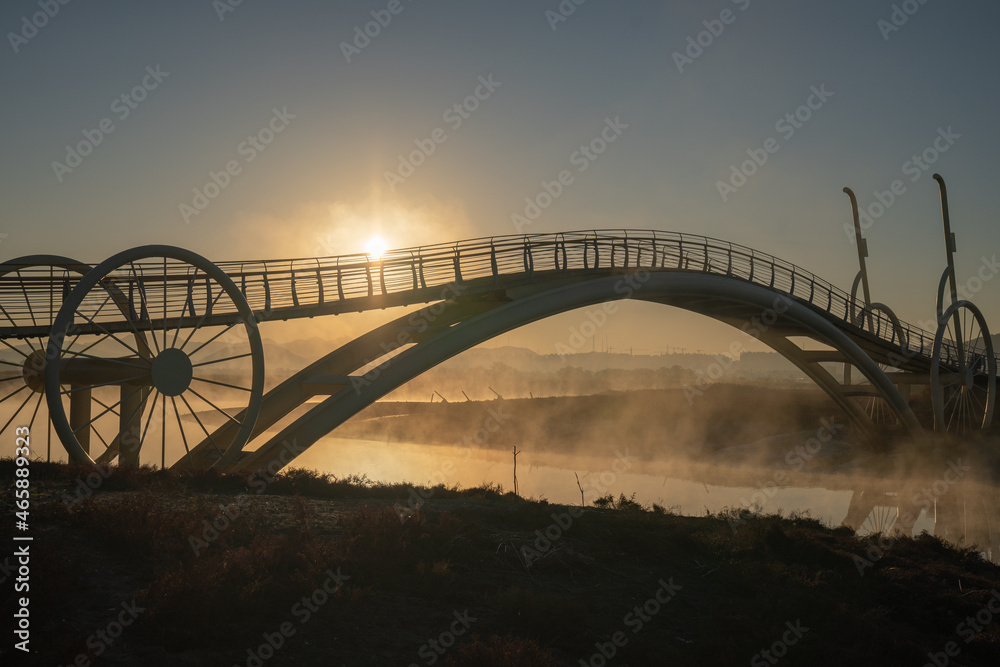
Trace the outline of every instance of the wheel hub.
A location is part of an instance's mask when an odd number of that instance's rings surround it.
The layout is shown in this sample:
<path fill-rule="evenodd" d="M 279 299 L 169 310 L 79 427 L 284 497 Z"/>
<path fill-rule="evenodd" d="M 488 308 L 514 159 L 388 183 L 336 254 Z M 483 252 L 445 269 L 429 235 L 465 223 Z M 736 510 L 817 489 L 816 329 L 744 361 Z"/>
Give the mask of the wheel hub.
<path fill-rule="evenodd" d="M 193 375 L 193 366 L 187 354 L 179 348 L 168 348 L 161 351 L 153 361 L 151 372 L 154 387 L 163 394 L 171 397 L 179 395 L 186 391 L 190 385 Z"/>
<path fill-rule="evenodd" d="M 44 378 L 45 358 L 41 351 L 35 350 L 26 358 L 22 368 L 22 378 L 31 391 L 38 393 L 44 392 Z"/>

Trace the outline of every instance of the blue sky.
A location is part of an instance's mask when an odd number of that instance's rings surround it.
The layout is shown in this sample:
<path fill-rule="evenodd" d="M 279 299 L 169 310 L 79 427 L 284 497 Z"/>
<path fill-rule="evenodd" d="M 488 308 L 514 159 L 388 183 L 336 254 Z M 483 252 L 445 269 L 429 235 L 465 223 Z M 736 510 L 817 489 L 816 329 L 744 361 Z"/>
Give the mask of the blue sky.
<path fill-rule="evenodd" d="M 305 256 L 359 251 L 375 232 L 393 247 L 516 232 L 511 218 L 565 169 L 574 180 L 524 231 L 628 227 L 691 232 L 736 241 L 794 262 L 847 289 L 857 269 L 856 253 L 842 227 L 851 220 L 843 185 L 854 187 L 864 208 L 897 179 L 906 189 L 868 230 L 872 294 L 912 322 L 930 319 L 944 255 L 937 188 L 929 176 L 938 170 L 948 179 L 961 283 L 1000 250 L 996 172 L 1000 9 L 992 2 L 896 2 L 898 29 L 887 33 L 894 2 L 718 0 L 711 2 L 586 1 L 558 23 L 550 18 L 561 2 L 390 0 L 342 2 L 246 0 L 220 15 L 224 0 L 70 2 L 31 30 L 39 1 L 11 0 L 1 8 L 0 107 L 0 257 L 52 252 L 94 262 L 133 245 L 160 243 L 182 246 L 218 260 Z M 602 331 L 615 347 L 726 350 L 737 334 L 698 318 L 651 306 L 632 306 Z M 567 314 L 504 338 L 550 352 L 582 315 Z M 721 197 L 718 185 L 772 137 L 777 148 L 736 191 Z M 411 175 L 390 187 L 385 175 L 436 131 L 445 138 Z M 813 87 L 832 92 L 790 136 L 775 124 L 809 101 Z M 581 172 L 578 152 L 615 119 L 622 130 Z M 1000 283 L 988 281 L 974 299 L 1000 330 Z M 343 49 L 373 17 L 392 17 L 348 62 Z M 228 183 L 195 215 L 184 215 L 214 174 Z M 85 133 L 102 140 L 68 172 L 67 147 L 87 141 Z M 482 98 L 459 126 L 446 112 L 478 90 Z M 675 54 L 721 27 L 691 60 L 679 71 Z M 280 126 L 263 150 L 248 148 L 247 137 Z M 923 172 L 910 161 L 930 149 L 937 161 Z M 146 82 L 133 109 L 119 99 Z M 943 153 L 933 147 L 941 132 L 952 137 Z M 479 77 L 496 83 L 487 96 Z M 232 161 L 234 174 L 219 177 Z"/>

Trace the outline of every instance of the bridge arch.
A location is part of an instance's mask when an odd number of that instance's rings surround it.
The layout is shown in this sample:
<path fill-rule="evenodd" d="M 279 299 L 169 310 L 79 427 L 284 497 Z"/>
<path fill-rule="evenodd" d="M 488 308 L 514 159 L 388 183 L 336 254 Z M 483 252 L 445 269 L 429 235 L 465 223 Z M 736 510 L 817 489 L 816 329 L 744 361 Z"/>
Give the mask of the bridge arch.
<path fill-rule="evenodd" d="M 222 459 L 216 465 L 231 466 L 247 472 L 278 469 L 355 414 L 398 387 L 444 361 L 483 342 L 517 328 L 568 311 L 622 299 L 636 299 L 684 308 L 739 327 L 766 313 L 773 322 L 759 338 L 805 371 L 864 430 L 871 424 L 844 388 L 819 365 L 819 361 L 843 361 L 857 368 L 870 383 L 872 390 L 885 399 L 902 424 L 913 432 L 922 429 L 906 400 L 874 359 L 826 313 L 807 302 L 778 290 L 732 277 L 688 271 L 617 270 L 603 276 L 587 277 L 574 282 L 536 283 L 505 290 L 503 298 L 470 311 L 461 299 L 432 305 L 366 334 L 346 346 L 355 350 L 333 352 L 356 371 L 372 362 L 363 352 L 376 349 L 376 343 L 385 341 L 387 333 L 439 309 L 430 319 L 440 327 L 382 364 L 373 377 L 353 376 L 341 378 L 342 387 L 240 460 Z M 835 349 L 835 354 L 804 350 L 789 339 L 803 335 Z M 302 382 L 301 374 L 285 382 Z M 319 368 L 327 358 L 313 365 Z"/>

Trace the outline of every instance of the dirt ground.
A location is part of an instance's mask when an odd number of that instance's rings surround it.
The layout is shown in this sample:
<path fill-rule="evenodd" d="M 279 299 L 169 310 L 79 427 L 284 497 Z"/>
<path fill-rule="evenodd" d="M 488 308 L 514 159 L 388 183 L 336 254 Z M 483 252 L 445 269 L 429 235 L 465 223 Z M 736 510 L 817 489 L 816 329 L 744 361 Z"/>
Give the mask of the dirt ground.
<path fill-rule="evenodd" d="M 924 665 L 996 665 L 1000 651 L 1000 572 L 971 549 L 955 550 L 932 537 L 859 539 L 848 528 L 829 529 L 805 517 L 782 518 L 737 511 L 697 518 L 676 516 L 657 507 L 643 508 L 623 497 L 603 499 L 602 507 L 568 507 L 521 499 L 494 486 L 463 490 L 377 484 L 364 479 L 334 480 L 306 471 L 291 471 L 270 481 L 263 493 L 240 477 L 120 470 L 92 478 L 85 467 L 35 463 L 31 475 L 30 654 L 14 650 L 9 635 L 0 651 L 4 665 L 541 665 Z M 13 613 L 15 573 L 4 561 L 4 615 Z M 13 462 L 0 461 L 6 505 L 13 506 Z M 0 533 L 12 545 L 13 516 Z"/>

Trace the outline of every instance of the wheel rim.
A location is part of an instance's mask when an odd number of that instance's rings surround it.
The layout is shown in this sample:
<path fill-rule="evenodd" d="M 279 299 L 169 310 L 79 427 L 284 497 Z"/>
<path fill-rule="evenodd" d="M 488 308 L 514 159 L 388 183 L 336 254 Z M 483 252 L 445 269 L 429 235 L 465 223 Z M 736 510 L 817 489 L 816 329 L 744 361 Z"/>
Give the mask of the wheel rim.
<path fill-rule="evenodd" d="M 876 534 L 889 535 L 893 533 L 899 516 L 899 512 L 896 506 L 876 504 L 860 526 L 857 531 L 858 535 L 865 536 Z"/>
<path fill-rule="evenodd" d="M 989 427 L 993 416 L 996 388 L 996 361 L 990 333 L 982 314 L 975 305 L 967 301 L 958 301 L 947 308 L 941 315 L 934 343 L 931 372 L 932 399 L 935 418 L 935 430 L 964 434 Z"/>
<path fill-rule="evenodd" d="M 859 274 L 852 289 L 851 320 L 854 325 L 871 333 L 881 334 L 883 326 L 892 331 L 890 341 L 898 345 L 903 349 L 908 349 L 908 337 L 896 315 L 887 305 L 877 302 L 865 305 L 860 311 L 855 309 L 856 291 L 860 282 L 861 275 Z M 891 425 L 900 423 L 898 417 L 884 398 L 872 395 L 857 397 L 857 401 L 862 410 L 866 413 L 874 424 L 883 425 Z M 884 373 L 889 370 L 898 368 L 886 363 L 879 363 L 879 369 Z M 871 384 L 867 378 L 862 377 L 861 384 Z"/>
<path fill-rule="evenodd" d="M 147 463 L 191 465 L 190 448 L 228 419 L 240 425 L 229 441 L 212 441 L 212 455 L 218 460 L 231 450 L 240 451 L 250 434 L 260 407 L 263 384 L 263 353 L 256 320 L 242 293 L 225 273 L 201 255 L 168 246 L 145 246 L 114 255 L 88 273 L 66 299 L 55 320 L 46 351 L 52 362 L 45 367 L 45 387 L 53 426 L 72 460 L 106 463 L 117 458 L 120 465 Z M 75 331 L 89 340 L 82 350 L 67 342 Z"/>
<path fill-rule="evenodd" d="M 0 340 L 0 433 L 5 433 L 19 417 L 26 421 L 33 443 L 45 442 L 46 460 L 52 460 L 53 433 L 44 394 L 44 371 L 47 336 L 40 334 L 22 337 L 19 341 Z M 91 267 L 70 258 L 52 255 L 33 255 L 17 258 L 0 264 L 0 278 L 13 275 L 18 281 L 4 295 L 3 303 L 0 307 L 0 317 L 15 327 L 29 324 L 33 328 L 49 329 L 56 309 L 56 285 L 69 285 L 90 271 Z M 46 423 L 44 436 L 34 428 L 36 423 Z M 36 296 L 43 293 L 46 297 L 41 299 Z"/>

